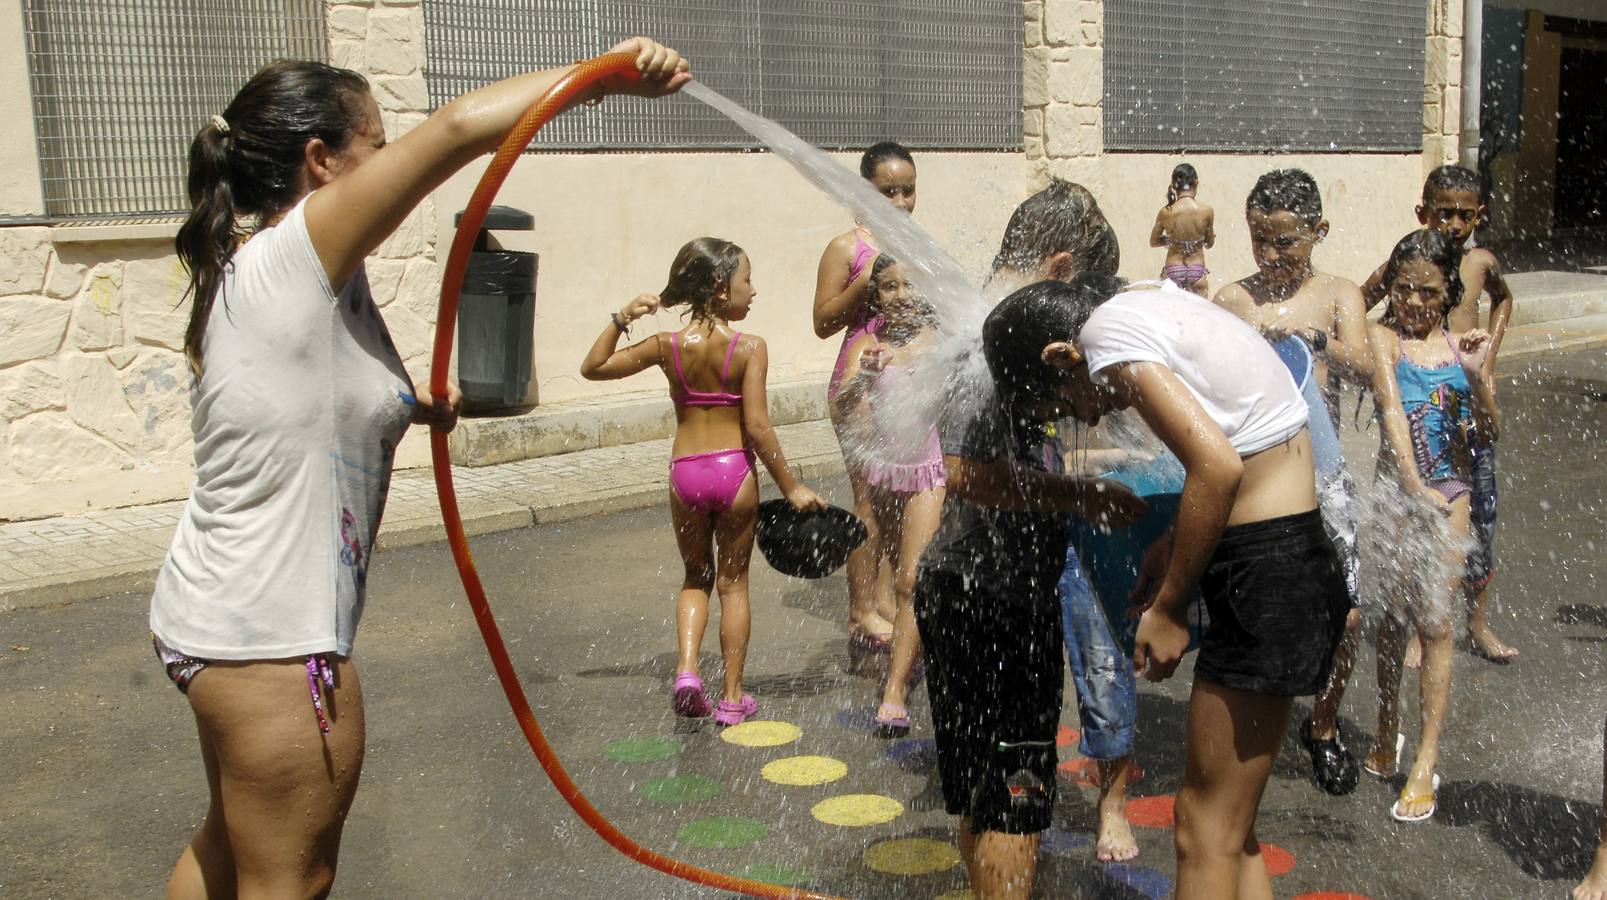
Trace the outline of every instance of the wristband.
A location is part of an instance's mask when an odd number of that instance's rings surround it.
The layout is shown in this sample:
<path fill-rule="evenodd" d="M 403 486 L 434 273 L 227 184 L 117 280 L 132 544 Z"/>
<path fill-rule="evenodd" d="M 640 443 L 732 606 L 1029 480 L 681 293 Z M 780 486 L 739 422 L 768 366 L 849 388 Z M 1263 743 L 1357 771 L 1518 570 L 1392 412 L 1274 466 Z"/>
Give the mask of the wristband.
<path fill-rule="evenodd" d="M 628 324 L 624 322 L 619 313 L 615 312 L 610 314 L 613 325 L 624 335 L 628 335 L 629 331 Z"/>

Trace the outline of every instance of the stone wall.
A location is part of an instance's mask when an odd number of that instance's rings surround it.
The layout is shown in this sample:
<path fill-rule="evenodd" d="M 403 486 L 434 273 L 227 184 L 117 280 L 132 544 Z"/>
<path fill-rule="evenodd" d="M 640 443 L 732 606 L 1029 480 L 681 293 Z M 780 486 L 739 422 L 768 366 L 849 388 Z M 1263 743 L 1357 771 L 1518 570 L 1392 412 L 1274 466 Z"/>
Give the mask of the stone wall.
<path fill-rule="evenodd" d="M 1423 165 L 1426 172 L 1438 166 L 1458 162 L 1461 131 L 1463 0 L 1428 0 L 1428 18 L 1426 32 L 1425 78 L 1423 115 L 1424 127 Z"/>
<path fill-rule="evenodd" d="M 171 250 L 176 224 L 150 226 L 0 226 L 0 498 L 0 520 L 184 496 L 192 477 L 187 371 L 181 348 L 189 307 L 182 299 L 188 278 Z M 331 59 L 369 75 L 392 140 L 422 120 L 429 105 L 422 72 L 424 28 L 419 2 L 330 2 L 328 14 Z M 439 280 L 434 252 L 436 215 L 428 199 L 368 262 L 376 300 L 386 307 L 386 320 L 415 378 L 425 374 Z"/>

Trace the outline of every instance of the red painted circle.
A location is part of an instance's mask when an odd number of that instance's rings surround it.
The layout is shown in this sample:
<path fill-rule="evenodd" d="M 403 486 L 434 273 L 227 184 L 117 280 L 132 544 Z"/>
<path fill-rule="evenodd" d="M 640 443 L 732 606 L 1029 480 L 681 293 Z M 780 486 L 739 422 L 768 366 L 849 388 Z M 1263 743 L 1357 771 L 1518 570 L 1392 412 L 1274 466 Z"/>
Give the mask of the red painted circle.
<path fill-rule="evenodd" d="M 1088 758 L 1078 757 L 1061 762 L 1057 768 L 1061 778 L 1081 787 L 1098 787 L 1098 761 Z M 1129 763 L 1127 778 L 1129 784 L 1136 782 L 1143 777 L 1143 770 L 1135 763 Z"/>
<path fill-rule="evenodd" d="M 1340 892 L 1319 891 L 1299 895 L 1291 900 L 1372 900 L 1369 896 L 1347 892 Z"/>
<path fill-rule="evenodd" d="M 1078 731 L 1065 725 L 1059 725 L 1056 738 L 1056 745 L 1061 748 L 1069 746 L 1078 742 L 1080 736 Z"/>
<path fill-rule="evenodd" d="M 1167 829 L 1175 827 L 1174 797 L 1170 795 L 1152 796 L 1130 798 L 1126 805 L 1126 818 L 1130 824 L 1141 827 Z"/>
<path fill-rule="evenodd" d="M 1294 869 L 1296 862 L 1294 855 L 1286 849 L 1272 844 L 1262 843 L 1260 847 L 1265 866 L 1272 877 L 1284 876 Z"/>

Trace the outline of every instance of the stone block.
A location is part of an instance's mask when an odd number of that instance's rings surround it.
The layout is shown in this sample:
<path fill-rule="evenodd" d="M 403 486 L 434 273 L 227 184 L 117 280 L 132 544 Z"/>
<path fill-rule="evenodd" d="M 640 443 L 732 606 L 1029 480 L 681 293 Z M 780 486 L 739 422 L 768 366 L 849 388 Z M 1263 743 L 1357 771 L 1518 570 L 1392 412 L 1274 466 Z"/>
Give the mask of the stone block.
<path fill-rule="evenodd" d="M 384 320 L 399 354 L 405 360 L 429 351 L 432 347 L 434 332 L 433 323 L 425 319 L 412 311 L 397 304 L 393 304 L 384 312 Z"/>
<path fill-rule="evenodd" d="M 133 460 L 127 453 L 76 424 L 63 412 L 45 412 L 28 418 L 26 426 L 13 428 L 10 443 L 10 464 L 15 474 L 25 483 L 80 480 L 100 476 L 107 472 L 133 468 Z"/>
<path fill-rule="evenodd" d="M 100 264 L 91 271 L 86 283 L 88 288 L 81 293 L 73 303 L 72 323 L 68 337 L 68 345 L 80 351 L 106 350 L 124 343 L 124 325 L 121 307 L 121 287 L 122 275 L 120 263 Z"/>
<path fill-rule="evenodd" d="M 432 250 L 434 239 L 434 211 L 432 201 L 426 200 L 411 212 L 391 235 L 386 238 L 375 251 L 376 256 L 394 259 L 406 259 L 428 253 Z"/>
<path fill-rule="evenodd" d="M 49 229 L 45 227 L 0 228 L 0 295 L 37 294 L 44 290 L 46 273 L 51 253 L 51 246 L 48 239 Z"/>
<path fill-rule="evenodd" d="M 388 140 L 394 140 L 403 136 L 420 125 L 428 118 L 428 113 L 420 111 L 392 112 L 382 110 L 382 120 Z"/>
<path fill-rule="evenodd" d="M 365 54 L 368 72 L 377 75 L 407 75 L 420 70 L 423 54 L 424 23 L 421 9 L 415 7 L 374 9 L 369 15 Z"/>
<path fill-rule="evenodd" d="M 1023 5 L 1024 27 L 1024 47 L 1031 48 L 1041 46 L 1044 42 L 1043 16 L 1045 4 L 1044 0 L 1026 0 Z"/>
<path fill-rule="evenodd" d="M 370 79 L 373 96 L 382 110 L 403 111 L 415 111 L 426 110 L 430 107 L 426 82 L 421 72 L 416 72 L 408 75 L 377 75 Z"/>
<path fill-rule="evenodd" d="M 1049 102 L 1048 80 L 1049 76 L 1049 52 L 1042 48 L 1024 50 L 1023 59 L 1022 101 L 1024 107 L 1030 109 L 1046 107 Z"/>
<path fill-rule="evenodd" d="M 181 351 L 190 309 L 188 301 L 180 303 L 188 284 L 188 278 L 177 258 L 171 256 L 152 259 L 129 260 L 124 267 L 121 285 L 121 302 L 127 328 L 138 341 Z M 91 293 L 97 290 L 92 283 Z"/>
<path fill-rule="evenodd" d="M 1101 102 L 1103 95 L 1103 50 L 1096 47 L 1078 47 L 1055 51 L 1048 68 L 1049 95 L 1055 103 L 1068 103 L 1079 106 L 1094 106 Z"/>
<path fill-rule="evenodd" d="M 330 63 L 335 66 L 359 72 L 365 71 L 367 67 L 365 51 L 366 47 L 365 43 L 357 41 L 332 41 L 330 43 Z"/>
<path fill-rule="evenodd" d="M 63 261 L 58 255 L 52 260 L 44 287 L 44 294 L 57 299 L 69 299 L 76 296 L 82 287 L 87 269 L 83 264 Z"/>
<path fill-rule="evenodd" d="M 1102 113 L 1097 107 L 1080 107 L 1057 104 L 1050 107 L 1046 116 L 1045 133 L 1046 154 L 1051 158 L 1098 156 L 1102 151 Z"/>
<path fill-rule="evenodd" d="M 326 20 L 328 38 L 332 45 L 339 42 L 363 42 L 369 30 L 368 20 L 369 10 L 363 6 L 347 5 L 333 5 L 328 9 Z"/>
<path fill-rule="evenodd" d="M 89 356 L 71 359 L 67 366 L 67 377 L 71 384 L 67 406 L 68 414 L 79 426 L 104 438 L 126 451 L 135 451 L 141 443 L 140 423 L 119 385 L 116 371 L 104 357 Z"/>
<path fill-rule="evenodd" d="M 1459 137 L 1461 133 L 1462 99 L 1462 88 L 1453 86 L 1446 89 L 1443 96 L 1443 106 L 1442 133 L 1449 135 Z"/>
<path fill-rule="evenodd" d="M 42 297 L 12 296 L 0 298 L 0 367 L 54 355 L 63 343 L 71 311 L 71 304 Z"/>
<path fill-rule="evenodd" d="M 397 299 L 398 306 L 409 310 L 433 327 L 439 311 L 441 280 L 440 268 L 435 261 L 426 257 L 416 257 L 406 261 L 404 273 L 401 279 Z"/>
<path fill-rule="evenodd" d="M 364 261 L 364 267 L 369 283 L 371 293 L 377 305 L 384 308 L 396 299 L 400 284 L 406 264 L 406 260 L 371 256 Z"/>
<path fill-rule="evenodd" d="M 59 373 L 59 364 L 51 359 L 0 370 L 0 419 L 12 421 L 37 412 L 66 409 L 67 382 Z"/>
<path fill-rule="evenodd" d="M 1045 0 L 1043 15 L 1043 29 L 1044 43 L 1050 47 L 1071 46 L 1079 44 L 1081 40 L 1081 31 L 1082 11 L 1078 0 Z"/>
<path fill-rule="evenodd" d="M 1425 100 L 1423 107 L 1423 129 L 1425 134 L 1436 134 L 1441 133 L 1442 127 L 1443 108 L 1437 96 L 1439 92 L 1436 90 L 1432 92 L 1436 95 L 1432 100 Z"/>
<path fill-rule="evenodd" d="M 188 364 L 181 354 L 158 349 L 148 349 L 139 355 L 136 363 L 125 367 L 116 376 L 121 394 L 139 422 L 140 433 L 139 448 L 146 453 L 159 456 L 179 454 L 186 451 L 192 439 L 188 390 L 190 379 Z"/>

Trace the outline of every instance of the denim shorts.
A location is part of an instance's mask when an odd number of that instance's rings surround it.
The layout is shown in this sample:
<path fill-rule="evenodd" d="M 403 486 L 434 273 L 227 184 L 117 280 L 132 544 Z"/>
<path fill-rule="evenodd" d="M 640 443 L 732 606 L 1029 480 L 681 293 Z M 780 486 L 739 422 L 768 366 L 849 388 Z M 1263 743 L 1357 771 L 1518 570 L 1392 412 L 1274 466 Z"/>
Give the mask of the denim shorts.
<path fill-rule="evenodd" d="M 1075 551 L 1069 551 L 1066 566 L 1058 586 L 1070 673 L 1076 691 L 1080 725 L 1079 754 L 1093 759 L 1114 760 L 1133 754 L 1137 686 L 1131 660 L 1123 651 L 1100 603 L 1088 582 Z"/>
<path fill-rule="evenodd" d="M 1487 585 L 1494 576 L 1493 543 L 1497 513 L 1497 480 L 1496 451 L 1494 445 L 1475 445 L 1472 454 L 1470 516 L 1470 534 L 1474 541 L 1474 548 L 1469 552 L 1464 579 L 1464 587 L 1476 589 Z"/>
<path fill-rule="evenodd" d="M 1314 695 L 1326 685 L 1334 653 L 1342 637 L 1351 604 L 1339 556 L 1324 527 L 1319 510 L 1230 527 L 1223 532 L 1200 585 L 1209 617 L 1195 669 L 1197 676 L 1236 690 L 1279 696 Z"/>

